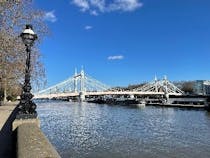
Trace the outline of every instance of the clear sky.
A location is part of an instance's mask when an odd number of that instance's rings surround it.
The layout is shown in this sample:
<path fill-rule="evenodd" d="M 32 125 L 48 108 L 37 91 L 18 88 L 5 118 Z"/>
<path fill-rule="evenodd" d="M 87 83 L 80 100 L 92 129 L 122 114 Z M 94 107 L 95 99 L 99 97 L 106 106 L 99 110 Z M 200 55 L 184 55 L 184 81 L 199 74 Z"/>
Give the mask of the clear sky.
<path fill-rule="evenodd" d="M 169 80 L 175 81 L 181 80 L 210 79 L 210 0 L 34 0 L 35 6 L 46 11 L 46 19 L 52 34 L 46 38 L 40 46 L 46 70 L 48 85 L 52 85 L 64 80 L 73 75 L 76 66 L 79 70 L 83 64 L 86 73 L 108 85 L 115 86 L 124 86 L 130 84 L 140 83 L 144 81 L 151 81 L 156 74 L 159 79 L 164 75 L 168 76 Z"/>

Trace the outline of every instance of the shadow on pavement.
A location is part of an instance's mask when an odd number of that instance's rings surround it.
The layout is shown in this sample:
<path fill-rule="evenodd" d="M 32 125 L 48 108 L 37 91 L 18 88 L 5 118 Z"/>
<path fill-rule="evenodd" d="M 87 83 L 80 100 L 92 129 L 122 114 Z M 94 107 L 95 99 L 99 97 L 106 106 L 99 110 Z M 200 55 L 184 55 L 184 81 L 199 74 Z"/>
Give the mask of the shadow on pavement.
<path fill-rule="evenodd" d="M 15 158 L 16 156 L 16 149 L 15 151 L 16 145 L 16 140 L 15 136 L 16 138 L 15 132 L 12 131 L 12 123 L 15 119 L 16 115 L 18 111 L 18 108 L 16 107 L 11 114 L 2 128 L 2 130 L 0 132 L 0 158 Z"/>

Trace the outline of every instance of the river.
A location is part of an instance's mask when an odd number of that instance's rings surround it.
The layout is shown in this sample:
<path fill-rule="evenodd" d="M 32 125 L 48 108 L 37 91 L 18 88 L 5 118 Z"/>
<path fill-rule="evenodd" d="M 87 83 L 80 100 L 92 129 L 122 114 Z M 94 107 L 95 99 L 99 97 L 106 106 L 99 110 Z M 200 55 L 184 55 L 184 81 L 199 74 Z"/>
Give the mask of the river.
<path fill-rule="evenodd" d="M 41 128 L 50 141 L 56 148 L 60 155 L 64 158 L 210 158 L 210 113 L 202 110 L 194 110 L 175 108 L 164 108 L 152 106 L 147 106 L 144 108 L 133 108 L 122 106 L 114 106 L 85 103 L 79 103 L 51 101 L 52 102 L 37 102 L 37 109 L 38 115 L 41 121 Z"/>

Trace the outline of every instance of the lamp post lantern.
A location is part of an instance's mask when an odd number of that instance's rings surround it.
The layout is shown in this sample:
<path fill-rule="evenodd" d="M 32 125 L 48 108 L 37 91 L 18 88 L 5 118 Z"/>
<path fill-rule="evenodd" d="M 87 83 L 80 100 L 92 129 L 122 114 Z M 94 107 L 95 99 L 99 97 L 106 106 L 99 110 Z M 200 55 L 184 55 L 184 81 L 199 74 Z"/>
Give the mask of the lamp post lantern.
<path fill-rule="evenodd" d="M 20 36 L 21 37 L 24 44 L 25 44 L 26 50 L 26 60 L 25 75 L 25 79 L 23 87 L 21 96 L 20 97 L 20 102 L 18 106 L 19 106 L 19 111 L 16 117 L 18 119 L 25 119 L 36 118 L 37 116 L 36 108 L 36 104 L 32 101 L 33 95 L 31 92 L 32 87 L 31 86 L 30 80 L 31 76 L 31 49 L 33 45 L 35 40 L 37 39 L 37 35 L 35 34 L 33 30 L 32 25 L 26 25 L 25 29 L 23 31 Z"/>

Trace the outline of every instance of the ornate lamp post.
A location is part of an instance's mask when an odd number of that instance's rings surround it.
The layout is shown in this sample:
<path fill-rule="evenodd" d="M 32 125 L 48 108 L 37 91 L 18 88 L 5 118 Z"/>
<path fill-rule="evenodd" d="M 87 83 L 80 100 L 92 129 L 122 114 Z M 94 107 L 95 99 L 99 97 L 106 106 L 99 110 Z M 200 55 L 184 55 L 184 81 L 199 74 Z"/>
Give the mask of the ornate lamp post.
<path fill-rule="evenodd" d="M 25 75 L 25 79 L 23 87 L 23 91 L 20 97 L 20 102 L 18 106 L 19 106 L 19 111 L 16 117 L 18 119 L 24 119 L 37 118 L 36 105 L 32 100 L 33 96 L 31 92 L 30 92 L 32 88 L 31 87 L 30 81 L 31 73 L 30 65 L 31 61 L 31 47 L 33 46 L 34 42 L 37 38 L 37 36 L 34 32 L 32 26 L 33 25 L 26 25 L 26 27 L 23 31 L 20 36 L 21 37 L 24 44 L 25 44 L 27 56 L 26 54 L 26 60 Z"/>

